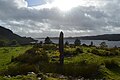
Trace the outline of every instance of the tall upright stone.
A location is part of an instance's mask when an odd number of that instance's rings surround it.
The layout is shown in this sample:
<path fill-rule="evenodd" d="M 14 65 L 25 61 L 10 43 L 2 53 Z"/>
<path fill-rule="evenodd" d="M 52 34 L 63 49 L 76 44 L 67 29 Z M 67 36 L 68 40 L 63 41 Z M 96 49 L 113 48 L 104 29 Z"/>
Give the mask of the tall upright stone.
<path fill-rule="evenodd" d="M 64 42 L 63 38 L 64 40 L 64 35 L 62 31 L 60 32 L 59 41 L 59 46 L 60 58 L 60 63 L 61 65 L 64 64 Z"/>

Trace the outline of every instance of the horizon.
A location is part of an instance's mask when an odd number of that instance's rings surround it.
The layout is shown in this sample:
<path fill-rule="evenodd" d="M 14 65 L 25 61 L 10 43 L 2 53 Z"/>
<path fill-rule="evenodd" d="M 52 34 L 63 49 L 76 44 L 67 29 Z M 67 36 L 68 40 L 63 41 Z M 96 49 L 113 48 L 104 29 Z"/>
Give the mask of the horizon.
<path fill-rule="evenodd" d="M 20 35 L 21 36 L 25 36 L 29 37 L 38 38 L 50 36 L 51 37 L 58 36 L 60 31 L 63 31 L 65 35 L 65 37 L 70 37 L 70 36 L 74 37 L 81 36 L 92 36 L 106 34 L 119 34 L 120 29 L 120 25 L 119 20 L 120 22 L 120 16 L 119 11 L 120 13 L 120 7 L 119 5 L 120 1 L 118 0 L 91 0 L 93 1 L 85 0 L 33 0 L 0 0 L 0 25 L 11 30 L 16 34 Z"/>
<path fill-rule="evenodd" d="M 82 37 L 86 37 L 97 36 L 110 35 L 120 35 L 120 34 L 99 34 L 101 35 L 96 35 L 84 36 L 66 36 L 63 38 L 76 38 L 79 37 L 77 38 Z M 46 37 L 40 37 L 34 39 L 45 39 L 47 37 L 52 38 L 59 38 L 59 36 L 52 36 L 54 37 L 48 36 L 44 36 Z"/>

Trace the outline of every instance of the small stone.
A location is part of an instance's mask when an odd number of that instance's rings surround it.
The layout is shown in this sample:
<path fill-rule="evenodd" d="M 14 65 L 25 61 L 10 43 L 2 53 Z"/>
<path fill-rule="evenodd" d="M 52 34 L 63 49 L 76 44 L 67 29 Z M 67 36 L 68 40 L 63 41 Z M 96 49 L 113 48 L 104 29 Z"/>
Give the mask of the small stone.
<path fill-rule="evenodd" d="M 41 80 L 43 78 L 38 77 L 38 80 Z"/>
<path fill-rule="evenodd" d="M 36 74 L 33 72 L 28 72 L 28 74 Z"/>
<path fill-rule="evenodd" d="M 6 77 L 11 78 L 11 76 L 9 75 Z"/>

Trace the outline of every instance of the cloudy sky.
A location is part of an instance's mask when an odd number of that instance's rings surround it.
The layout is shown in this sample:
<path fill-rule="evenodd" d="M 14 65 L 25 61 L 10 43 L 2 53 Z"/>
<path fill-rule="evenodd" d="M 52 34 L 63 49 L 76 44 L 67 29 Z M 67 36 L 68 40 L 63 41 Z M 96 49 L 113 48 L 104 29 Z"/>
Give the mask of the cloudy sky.
<path fill-rule="evenodd" d="M 8 28 L 13 31 L 13 32 L 22 36 L 28 36 L 36 38 L 37 37 L 56 36 L 58 36 L 60 31 L 63 31 L 65 34 L 65 36 L 81 36 L 90 35 L 109 34 L 113 34 L 120 33 L 120 0 L 0 0 L 0 25 L 4 26 L 4 27 Z"/>

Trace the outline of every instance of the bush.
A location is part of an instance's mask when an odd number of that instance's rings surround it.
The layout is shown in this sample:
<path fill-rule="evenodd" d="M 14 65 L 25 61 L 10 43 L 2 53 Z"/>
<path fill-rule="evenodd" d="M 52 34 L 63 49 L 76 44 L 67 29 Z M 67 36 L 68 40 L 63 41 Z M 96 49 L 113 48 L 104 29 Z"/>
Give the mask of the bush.
<path fill-rule="evenodd" d="M 120 53 L 119 50 L 110 50 L 110 54 L 113 55 L 118 55 Z"/>
<path fill-rule="evenodd" d="M 17 61 L 25 63 L 35 64 L 41 62 L 49 62 L 49 58 L 46 52 L 42 50 L 41 50 L 38 48 L 33 48 L 29 50 L 28 50 L 23 54 L 15 58 L 14 61 Z"/>
<path fill-rule="evenodd" d="M 53 73 L 62 74 L 68 76 L 80 77 L 79 76 L 85 77 L 89 77 L 98 75 L 99 71 L 99 65 L 96 63 L 92 63 L 86 64 L 88 63 L 83 64 L 79 63 L 71 63 L 65 64 L 62 66 L 56 63 L 51 64 L 42 64 L 41 63 L 40 70 L 41 70 L 46 73 Z M 48 67 L 47 65 L 48 65 L 50 66 Z"/>
<path fill-rule="evenodd" d="M 69 44 L 68 40 L 67 42 L 66 40 L 65 45 L 68 46 Z"/>
<path fill-rule="evenodd" d="M 119 50 L 106 50 L 108 51 L 104 50 L 101 55 L 102 56 L 115 56 L 119 54 Z"/>
<path fill-rule="evenodd" d="M 57 46 L 53 44 L 47 44 L 43 45 L 43 50 L 57 50 Z"/>
<path fill-rule="evenodd" d="M 79 48 L 76 48 L 75 53 L 78 54 L 83 53 L 83 49 Z"/>
<path fill-rule="evenodd" d="M 100 50 L 94 49 L 90 52 L 92 53 L 100 56 L 115 56 L 119 54 L 119 50 Z"/>
<path fill-rule="evenodd" d="M 112 59 L 113 60 L 106 60 L 104 61 L 105 65 L 105 67 L 110 69 L 113 68 L 118 67 L 119 66 L 117 61 L 116 61 Z"/>
<path fill-rule="evenodd" d="M 68 64 L 64 66 L 64 70 L 63 73 L 67 75 L 75 76 L 79 76 L 88 77 L 95 76 L 99 73 L 98 69 L 99 71 L 99 65 L 97 63 L 93 63 L 91 64 L 87 64 L 83 65 L 79 64 Z M 69 67 L 70 66 L 72 67 Z"/>
<path fill-rule="evenodd" d="M 110 51 L 104 51 L 103 54 L 104 52 L 104 56 L 110 56 Z"/>
<path fill-rule="evenodd" d="M 97 55 L 98 53 L 99 55 L 99 51 L 96 49 L 94 49 L 90 52 Z"/>
<path fill-rule="evenodd" d="M 84 43 L 85 44 L 81 44 L 83 45 L 81 46 L 88 47 L 88 45 Z"/>
<path fill-rule="evenodd" d="M 83 53 L 83 49 L 79 48 L 74 49 L 76 50 L 69 50 L 71 49 L 67 50 L 64 50 L 64 56 L 69 56 L 67 57 L 74 56 L 75 56 L 79 54 Z"/>
<path fill-rule="evenodd" d="M 107 48 L 109 46 L 105 43 L 107 42 L 101 42 L 100 45 L 101 48 Z"/>
<path fill-rule="evenodd" d="M 8 66 L 8 69 L 2 73 L 5 75 L 9 75 L 14 76 L 23 74 L 22 75 L 29 73 L 27 72 L 33 72 L 38 73 L 39 71 L 38 67 L 34 65 L 26 64 L 23 64 L 19 65 L 12 65 Z"/>
<path fill-rule="evenodd" d="M 42 44 L 37 43 L 32 47 L 35 48 L 42 48 Z"/>
<path fill-rule="evenodd" d="M 76 39 L 74 43 L 75 46 L 77 46 L 81 45 L 81 41 L 78 39 Z"/>
<path fill-rule="evenodd" d="M 74 51 L 66 50 L 64 50 L 64 56 L 69 57 L 74 55 Z"/>

